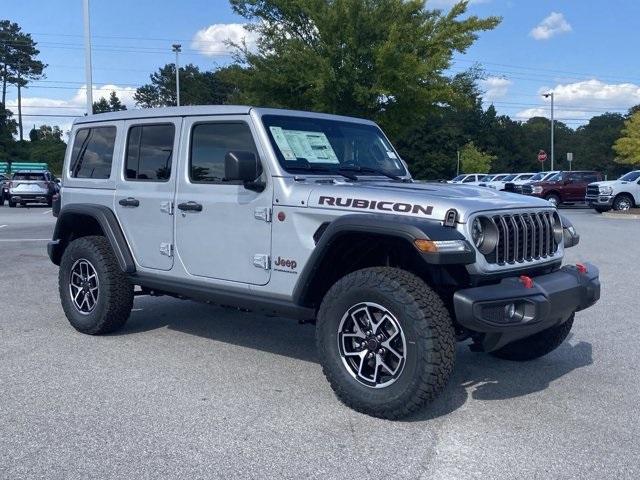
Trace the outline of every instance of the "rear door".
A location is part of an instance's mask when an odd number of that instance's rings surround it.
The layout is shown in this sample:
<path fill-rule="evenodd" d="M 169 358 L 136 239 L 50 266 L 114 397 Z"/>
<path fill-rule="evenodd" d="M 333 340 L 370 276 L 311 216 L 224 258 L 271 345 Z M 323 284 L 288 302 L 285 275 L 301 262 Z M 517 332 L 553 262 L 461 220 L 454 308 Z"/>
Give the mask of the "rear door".
<path fill-rule="evenodd" d="M 145 122 L 140 120 L 125 122 L 126 135 L 125 146 L 117 180 L 114 208 L 136 261 L 142 267 L 161 270 L 170 270 L 173 265 L 174 252 L 173 203 L 177 175 L 174 166 L 182 120 L 181 118 L 165 118 Z"/>

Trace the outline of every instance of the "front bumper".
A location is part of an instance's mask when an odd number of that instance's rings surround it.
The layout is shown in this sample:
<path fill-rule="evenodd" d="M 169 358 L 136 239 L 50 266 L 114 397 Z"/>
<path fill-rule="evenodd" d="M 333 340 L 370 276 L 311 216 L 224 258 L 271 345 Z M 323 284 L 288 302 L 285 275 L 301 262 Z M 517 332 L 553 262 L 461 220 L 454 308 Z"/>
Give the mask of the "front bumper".
<path fill-rule="evenodd" d="M 533 277 L 533 285 L 528 289 L 519 278 L 507 278 L 496 284 L 460 290 L 454 294 L 454 308 L 458 323 L 469 330 L 483 334 L 481 344 L 484 351 L 493 351 L 511 342 L 527 337 L 568 320 L 574 312 L 588 308 L 600 298 L 599 270 L 593 264 L 585 264 L 587 272 L 581 273 L 576 266 L 566 266 L 552 273 Z"/>
<path fill-rule="evenodd" d="M 594 196 L 596 195 L 585 196 L 585 201 L 590 207 L 597 206 L 606 206 L 610 207 L 613 203 L 613 195 L 602 195 Z"/>

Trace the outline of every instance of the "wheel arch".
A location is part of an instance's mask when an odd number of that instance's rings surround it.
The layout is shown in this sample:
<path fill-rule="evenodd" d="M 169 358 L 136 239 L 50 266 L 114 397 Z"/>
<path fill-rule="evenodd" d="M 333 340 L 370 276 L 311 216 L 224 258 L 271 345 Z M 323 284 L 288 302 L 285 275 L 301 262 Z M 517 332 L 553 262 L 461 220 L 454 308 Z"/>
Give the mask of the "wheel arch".
<path fill-rule="evenodd" d="M 631 200 L 631 204 L 632 208 L 636 207 L 637 205 L 635 198 L 631 193 L 624 191 L 617 193 L 614 197 L 612 201 L 612 206 L 615 205 L 616 200 L 623 196 L 627 197 Z"/>
<path fill-rule="evenodd" d="M 52 239 L 48 246 L 49 257 L 54 264 L 59 265 L 63 254 L 70 242 L 77 238 L 93 235 L 100 235 L 107 238 L 122 271 L 126 273 L 132 273 L 136 270 L 134 260 L 121 228 L 112 210 L 104 205 L 92 204 L 74 204 L 63 207 L 58 216 Z"/>
<path fill-rule="evenodd" d="M 453 228 L 443 226 L 440 222 L 403 218 L 386 218 L 382 215 L 349 214 L 338 218 L 331 223 L 323 224 L 314 235 L 316 246 L 300 275 L 293 292 L 293 300 L 295 304 L 306 307 L 317 308 L 328 290 L 338 279 L 354 271 L 366 268 L 384 266 L 394 266 L 414 273 L 431 285 L 452 286 L 468 280 L 468 274 L 464 265 L 475 262 L 475 254 L 470 246 L 468 252 L 452 254 L 432 253 L 426 254 L 419 251 L 414 244 L 415 239 L 438 240 L 465 240 L 464 236 Z"/>

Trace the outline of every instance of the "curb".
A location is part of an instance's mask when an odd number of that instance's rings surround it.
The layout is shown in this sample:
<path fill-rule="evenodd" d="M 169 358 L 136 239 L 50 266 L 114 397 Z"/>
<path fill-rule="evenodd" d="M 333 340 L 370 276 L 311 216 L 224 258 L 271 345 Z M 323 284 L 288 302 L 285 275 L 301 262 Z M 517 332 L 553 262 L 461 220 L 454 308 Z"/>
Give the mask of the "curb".
<path fill-rule="evenodd" d="M 604 212 L 600 215 L 603 217 L 617 219 L 623 219 L 640 220 L 640 214 L 628 214 L 620 213 Z"/>

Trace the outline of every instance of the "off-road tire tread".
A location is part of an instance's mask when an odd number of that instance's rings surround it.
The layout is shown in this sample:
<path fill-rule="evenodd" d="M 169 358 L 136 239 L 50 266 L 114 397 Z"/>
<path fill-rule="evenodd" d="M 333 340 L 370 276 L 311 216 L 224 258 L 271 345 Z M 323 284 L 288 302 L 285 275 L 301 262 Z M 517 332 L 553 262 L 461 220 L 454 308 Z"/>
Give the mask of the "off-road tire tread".
<path fill-rule="evenodd" d="M 423 354 L 417 364 L 423 368 L 413 381 L 411 392 L 399 401 L 373 410 L 367 406 L 362 405 L 351 394 L 349 390 L 342 387 L 336 380 L 326 361 L 322 361 L 323 372 L 339 399 L 354 410 L 380 418 L 393 419 L 404 417 L 419 410 L 434 399 L 444 388 L 453 370 L 455 362 L 455 334 L 450 316 L 441 298 L 422 279 L 411 273 L 401 269 L 386 267 L 375 267 L 357 271 L 347 275 L 335 283 L 325 296 L 318 314 L 318 324 L 316 341 L 320 358 L 326 360 L 327 354 L 320 339 L 320 328 L 327 309 L 333 302 L 337 301 L 342 292 L 347 291 L 355 286 L 372 288 L 394 297 L 407 306 L 402 314 L 413 323 L 422 342 L 426 345 L 434 345 L 431 350 L 423 349 Z"/>
<path fill-rule="evenodd" d="M 530 361 L 541 357 L 549 353 L 559 347 L 566 339 L 573 325 L 574 318 L 573 314 L 568 320 L 561 324 L 547 329 L 525 338 L 506 345 L 503 347 L 491 353 L 491 355 L 502 359 L 514 361 Z"/>
<path fill-rule="evenodd" d="M 134 294 L 132 285 L 122 271 L 116 259 L 109 241 L 104 236 L 86 236 L 73 241 L 66 249 L 62 257 L 59 272 L 59 291 L 62 301 L 62 306 L 72 326 L 82 333 L 93 335 L 107 334 L 116 331 L 124 326 L 130 315 L 133 305 Z M 100 318 L 90 327 L 84 327 L 73 322 L 73 318 L 69 310 L 74 308 L 66 291 L 67 287 L 66 272 L 72 265 L 71 260 L 73 252 L 78 250 L 82 251 L 91 250 L 98 258 L 106 275 L 100 278 L 100 288 L 99 293 L 106 301 L 106 307 Z"/>

